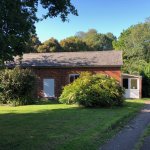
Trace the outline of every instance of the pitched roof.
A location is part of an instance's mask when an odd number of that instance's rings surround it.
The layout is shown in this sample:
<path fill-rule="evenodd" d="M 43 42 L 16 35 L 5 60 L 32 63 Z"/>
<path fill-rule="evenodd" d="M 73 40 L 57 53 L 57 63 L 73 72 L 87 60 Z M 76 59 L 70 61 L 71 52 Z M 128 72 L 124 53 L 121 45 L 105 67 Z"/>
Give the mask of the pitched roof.
<path fill-rule="evenodd" d="M 32 53 L 24 54 L 22 58 L 22 61 L 21 66 L 24 67 L 103 67 L 107 66 L 110 67 L 115 66 L 119 66 L 123 65 L 122 56 L 122 51 L 117 51 L 111 50 L 113 51 L 101 51 L 75 52 L 66 52 L 48 53 Z M 14 62 L 12 62 L 5 65 L 9 65 L 7 66 L 12 67 L 18 64 L 19 64 L 18 57 L 15 57 Z"/>
<path fill-rule="evenodd" d="M 133 74 L 122 73 L 122 78 L 142 78 L 142 76 Z"/>

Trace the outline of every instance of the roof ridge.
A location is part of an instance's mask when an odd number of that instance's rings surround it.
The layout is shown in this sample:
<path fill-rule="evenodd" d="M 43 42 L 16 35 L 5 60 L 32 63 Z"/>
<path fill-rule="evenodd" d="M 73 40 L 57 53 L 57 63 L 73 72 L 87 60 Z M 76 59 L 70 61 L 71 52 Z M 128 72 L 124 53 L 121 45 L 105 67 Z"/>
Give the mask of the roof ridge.
<path fill-rule="evenodd" d="M 26 54 L 32 54 L 30 55 L 35 54 L 58 54 L 71 53 L 99 53 L 112 52 L 123 52 L 120 50 L 107 50 L 103 51 L 83 51 L 69 52 L 53 52 L 39 53 L 23 53 Z"/>

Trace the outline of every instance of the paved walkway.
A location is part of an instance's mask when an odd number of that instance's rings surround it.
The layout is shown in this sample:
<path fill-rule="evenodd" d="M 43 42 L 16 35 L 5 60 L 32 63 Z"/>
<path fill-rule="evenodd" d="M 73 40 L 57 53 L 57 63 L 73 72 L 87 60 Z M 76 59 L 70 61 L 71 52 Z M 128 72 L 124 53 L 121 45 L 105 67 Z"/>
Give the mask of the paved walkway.
<path fill-rule="evenodd" d="M 103 146 L 99 149 L 102 150 L 133 150 L 144 130 L 150 122 L 150 101 L 145 101 L 146 105 L 145 106 L 141 111 L 134 119 L 129 122 L 129 124 L 124 127 L 114 138 L 109 141 Z M 150 150 L 150 148 L 148 149 Z"/>

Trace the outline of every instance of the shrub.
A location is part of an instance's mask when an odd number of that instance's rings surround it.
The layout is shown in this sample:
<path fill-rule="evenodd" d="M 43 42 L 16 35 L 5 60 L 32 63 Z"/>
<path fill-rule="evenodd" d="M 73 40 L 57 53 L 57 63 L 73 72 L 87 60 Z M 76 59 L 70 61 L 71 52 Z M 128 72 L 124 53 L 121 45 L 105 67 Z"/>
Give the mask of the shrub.
<path fill-rule="evenodd" d="M 142 72 L 141 70 L 142 80 L 142 96 L 145 97 L 150 97 L 150 64 L 148 64 L 148 66 L 147 64 Z"/>
<path fill-rule="evenodd" d="M 119 106 L 123 104 L 123 95 L 124 91 L 123 89 L 116 80 L 112 78 L 105 75 L 99 74 L 93 75 L 89 73 L 85 72 L 87 73 L 82 73 L 81 76 L 72 83 L 64 87 L 63 91 L 59 99 L 60 102 L 63 103 L 70 104 L 77 103 L 84 106 L 89 107 L 109 107 L 114 105 Z"/>
<path fill-rule="evenodd" d="M 1 70 L 0 77 L 0 102 L 3 103 L 10 103 L 14 105 L 21 105 L 30 104 L 35 102 L 34 95 L 35 97 L 35 85 L 36 77 L 32 72 L 31 70 L 25 69 L 16 68 L 12 69 L 7 69 Z"/>

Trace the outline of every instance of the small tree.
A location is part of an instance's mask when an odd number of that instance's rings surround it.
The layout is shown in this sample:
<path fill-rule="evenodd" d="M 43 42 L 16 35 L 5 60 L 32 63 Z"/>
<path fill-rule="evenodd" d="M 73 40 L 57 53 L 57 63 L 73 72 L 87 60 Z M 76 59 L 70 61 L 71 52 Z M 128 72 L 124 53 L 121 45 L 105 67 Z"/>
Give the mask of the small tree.
<path fill-rule="evenodd" d="M 21 105 L 30 104 L 35 102 L 34 96 L 35 89 L 36 77 L 31 70 L 25 69 L 16 68 L 12 69 L 6 69 L 1 71 L 0 78 L 0 102 L 3 103 L 12 103 L 16 105 Z"/>

